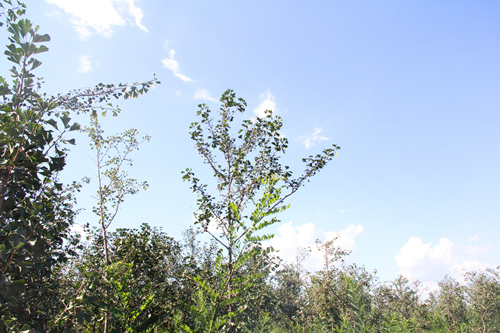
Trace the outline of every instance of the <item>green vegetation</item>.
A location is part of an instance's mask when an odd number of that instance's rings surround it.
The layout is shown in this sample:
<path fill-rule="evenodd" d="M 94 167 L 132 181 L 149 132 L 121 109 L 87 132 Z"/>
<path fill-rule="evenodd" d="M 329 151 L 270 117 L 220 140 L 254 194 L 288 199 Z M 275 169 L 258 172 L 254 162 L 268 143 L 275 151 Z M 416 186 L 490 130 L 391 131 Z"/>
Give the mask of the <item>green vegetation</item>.
<path fill-rule="evenodd" d="M 264 118 L 244 119 L 246 103 L 229 90 L 222 95 L 220 112 L 214 116 L 208 106 L 200 105 L 200 121 L 192 124 L 190 133 L 197 150 L 213 173 L 216 185 L 212 190 L 188 168 L 183 175 L 199 198 L 195 224 L 199 228 L 186 230 L 183 241 L 172 239 L 161 229 L 142 224 L 138 229 L 108 230 L 126 196 L 148 186 L 129 177 L 124 167 L 140 143 L 135 128 L 115 136 L 105 136 L 98 119 L 110 111 L 116 116 L 120 110 L 109 102 L 112 98 L 138 97 L 159 81 L 155 79 L 140 84 L 99 84 L 93 89 L 77 90 L 55 96 L 40 93 L 43 82 L 32 73 L 41 63 L 34 56 L 49 49 L 43 44 L 51 40 L 27 19 L 21 19 L 25 6 L 20 2 L 4 0 L 0 4 L 6 11 L 3 23 L 11 35 L 5 54 L 14 65 L 11 70 L 12 82 L 0 77 L 2 153 L 0 163 L 0 332 L 500 332 L 500 269 L 466 273 L 462 284 L 448 276 L 439 282 L 439 289 L 423 300 L 421 285 L 401 276 L 390 282 L 381 282 L 363 267 L 343 263 L 349 253 L 335 245 L 335 239 L 317 245 L 324 258 L 323 269 L 309 273 L 303 267 L 308 251 L 299 251 L 295 263 L 282 263 L 264 243 L 273 236 L 265 233 L 265 228 L 279 221 L 275 215 L 288 208 L 286 200 L 331 160 L 339 147 L 334 146 L 304 160 L 305 169 L 298 178 L 278 160 L 289 144 L 279 132 L 283 122 L 269 110 Z M 66 187 L 58 181 L 58 175 L 64 168 L 69 145 L 76 143 L 67 134 L 79 130 L 85 131 L 95 152 L 98 180 L 95 211 L 99 227 L 89 231 L 90 237 L 85 243 L 70 234 L 75 217 L 74 194 L 82 185 L 77 182 Z M 89 126 L 82 129 L 69 117 L 86 112 L 92 117 Z M 203 244 L 197 238 L 201 232 L 212 236 L 211 242 Z M 243 120 L 239 129 L 232 124 L 239 117 Z"/>

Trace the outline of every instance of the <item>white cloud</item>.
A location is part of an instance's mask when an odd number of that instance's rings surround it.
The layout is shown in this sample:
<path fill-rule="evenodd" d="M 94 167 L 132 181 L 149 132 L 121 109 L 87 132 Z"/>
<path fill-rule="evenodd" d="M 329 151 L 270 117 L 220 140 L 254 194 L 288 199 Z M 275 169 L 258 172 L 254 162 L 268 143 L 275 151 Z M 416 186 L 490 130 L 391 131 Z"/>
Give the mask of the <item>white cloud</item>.
<path fill-rule="evenodd" d="M 496 266 L 486 263 L 475 260 L 468 260 L 462 262 L 453 264 L 449 269 L 450 275 L 460 282 L 463 283 L 465 279 L 464 272 L 480 271 L 484 271 L 488 268 L 493 268 Z"/>
<path fill-rule="evenodd" d="M 315 271 L 321 269 L 323 265 L 323 259 L 322 254 L 318 251 L 315 243 L 317 239 L 323 242 L 332 239 L 339 234 L 339 237 L 334 244 L 346 250 L 356 250 L 355 237 L 364 231 L 362 225 L 350 225 L 339 232 L 329 231 L 324 231 L 318 228 L 312 223 L 308 223 L 298 226 L 293 226 L 291 221 L 281 225 L 278 229 L 279 234 L 269 241 L 268 244 L 278 251 L 277 254 L 284 260 L 290 263 L 294 263 L 297 253 L 297 249 L 310 248 L 311 251 L 309 256 L 304 262 L 305 268 L 310 271 Z"/>
<path fill-rule="evenodd" d="M 142 30 L 146 32 L 149 32 L 147 28 L 143 25 L 142 24 L 142 20 L 144 16 L 143 13 L 142 9 L 140 8 L 135 5 L 135 0 L 128 0 L 128 11 L 129 13 L 134 19 L 135 24 Z"/>
<path fill-rule="evenodd" d="M 266 92 L 266 93 L 261 94 L 259 98 L 259 103 L 260 103 L 254 111 L 257 116 L 261 118 L 265 118 L 265 112 L 266 110 L 270 110 L 274 113 L 276 113 L 276 105 L 275 98 L 270 92 Z"/>
<path fill-rule="evenodd" d="M 463 270 L 482 269 L 492 266 L 475 260 L 470 260 L 464 253 L 464 248 L 459 244 L 455 243 L 447 238 L 441 238 L 438 244 L 433 247 L 431 243 L 424 243 L 422 239 L 415 237 L 411 237 L 405 245 L 401 248 L 400 253 L 395 258 L 401 273 L 411 279 L 417 279 L 425 283 L 441 280 L 447 274 L 459 280 L 462 279 Z M 491 246 L 484 247 L 469 247 L 465 249 L 465 254 L 474 255 L 487 252 Z"/>
<path fill-rule="evenodd" d="M 353 212 L 357 211 L 357 208 L 352 208 L 354 209 L 341 209 L 339 212 L 340 214 Z"/>
<path fill-rule="evenodd" d="M 313 132 L 311 135 L 307 136 L 303 136 L 299 137 L 296 141 L 302 141 L 307 149 L 311 148 L 313 146 L 318 142 L 323 141 L 330 140 L 330 139 L 326 137 L 320 136 L 320 134 L 322 131 L 322 129 L 315 127 Z"/>
<path fill-rule="evenodd" d="M 475 242 L 479 240 L 481 236 L 481 234 L 476 234 L 468 239 L 471 240 L 469 241 Z"/>
<path fill-rule="evenodd" d="M 89 235 L 86 231 L 85 227 L 81 224 L 76 223 L 72 225 L 71 225 L 69 229 L 71 233 L 78 235 L 82 241 L 86 240 Z"/>
<path fill-rule="evenodd" d="M 212 217 L 208 225 L 207 230 L 208 231 L 213 234 L 215 235 L 217 234 L 221 234 L 222 232 L 222 230 L 218 225 L 217 219 Z M 193 216 L 192 219 L 193 222 L 196 222 L 197 220 L 195 216 Z"/>
<path fill-rule="evenodd" d="M 169 52 L 169 57 L 167 58 L 162 59 L 161 62 L 163 63 L 163 67 L 164 67 L 172 71 L 175 76 L 178 77 L 186 83 L 189 82 L 195 82 L 192 79 L 180 73 L 179 74 L 180 69 L 180 65 L 179 64 L 175 59 L 175 52 L 172 48 Z"/>
<path fill-rule="evenodd" d="M 90 72 L 93 68 L 92 62 L 91 61 L 90 56 L 81 56 L 79 60 L 79 66 L 77 70 L 82 73 L 86 73 Z"/>
<path fill-rule="evenodd" d="M 206 89 L 199 89 L 195 94 L 193 98 L 194 99 L 208 100 L 209 101 L 217 102 L 217 99 L 214 98 L 210 96 L 210 95 Z"/>
<path fill-rule="evenodd" d="M 45 0 L 50 4 L 56 5 L 72 16 L 71 21 L 81 38 L 86 38 L 90 36 L 94 33 L 98 33 L 108 37 L 112 35 L 114 26 L 124 26 L 128 23 L 134 24 L 142 30 L 148 32 L 147 28 L 142 23 L 143 13 L 142 9 L 136 6 L 136 0 L 87 0 L 83 1 L 79 0 Z"/>
<path fill-rule="evenodd" d="M 350 224 L 339 232 L 338 233 L 340 237 L 337 241 L 337 245 L 344 249 L 353 250 L 357 249 L 357 247 L 354 238 L 363 232 L 363 225 L 356 225 Z M 336 233 L 334 232 L 327 232 L 327 239 L 331 239 Z"/>
<path fill-rule="evenodd" d="M 482 246 L 484 247 L 478 246 L 468 246 L 466 249 L 467 254 L 474 255 L 486 253 L 494 246 L 490 244 L 489 246 Z"/>

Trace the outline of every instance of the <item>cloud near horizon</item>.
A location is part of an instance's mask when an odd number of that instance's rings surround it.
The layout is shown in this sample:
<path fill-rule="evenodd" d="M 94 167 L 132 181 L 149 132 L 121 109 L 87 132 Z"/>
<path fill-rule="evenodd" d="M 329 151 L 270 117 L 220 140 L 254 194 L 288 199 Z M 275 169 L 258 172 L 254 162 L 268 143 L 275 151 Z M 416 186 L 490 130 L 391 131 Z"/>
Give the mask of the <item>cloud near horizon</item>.
<path fill-rule="evenodd" d="M 294 264 L 298 249 L 310 248 L 309 256 L 304 261 L 304 268 L 312 272 L 322 269 L 323 265 L 323 258 L 321 252 L 317 249 L 316 242 L 317 239 L 323 242 L 333 239 L 337 234 L 340 237 L 335 241 L 335 245 L 345 250 L 349 250 L 353 251 L 357 249 L 355 237 L 363 232 L 363 226 L 351 224 L 338 232 L 332 231 L 326 231 L 319 229 L 312 223 L 308 223 L 298 226 L 293 226 L 292 222 L 282 224 L 278 229 L 279 234 L 266 243 L 278 251 L 277 255 L 285 261 Z"/>
<path fill-rule="evenodd" d="M 401 274 L 412 279 L 417 279 L 425 284 L 434 283 L 444 278 L 445 274 L 463 282 L 463 275 L 464 271 L 479 270 L 483 270 L 489 267 L 495 267 L 483 261 L 478 260 L 477 256 L 488 252 L 494 246 L 490 245 L 482 247 L 475 247 L 469 246 L 465 247 L 446 238 L 441 238 L 438 244 L 432 247 L 432 243 L 424 243 L 422 239 L 417 237 L 411 237 L 401 249 L 399 254 L 395 258 Z"/>
<path fill-rule="evenodd" d="M 115 26 L 123 26 L 131 24 L 136 26 L 145 32 L 149 32 L 147 28 L 141 23 L 144 16 L 142 9 L 136 6 L 136 0 L 88 0 L 84 1 L 70 0 L 45 0 L 47 3 L 56 5 L 72 16 L 70 20 L 81 39 L 85 39 L 96 33 L 109 37 L 113 34 Z"/>

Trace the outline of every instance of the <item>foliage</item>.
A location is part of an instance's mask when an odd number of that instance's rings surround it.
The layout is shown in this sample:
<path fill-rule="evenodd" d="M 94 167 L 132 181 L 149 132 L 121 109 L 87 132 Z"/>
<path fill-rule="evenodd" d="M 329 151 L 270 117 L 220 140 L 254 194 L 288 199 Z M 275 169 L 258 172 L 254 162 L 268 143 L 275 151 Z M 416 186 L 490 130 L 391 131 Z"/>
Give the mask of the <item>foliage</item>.
<path fill-rule="evenodd" d="M 35 56 L 49 50 L 43 43 L 50 41 L 50 36 L 38 32 L 39 28 L 26 19 L 18 19 L 24 12 L 25 5 L 20 2 L 5 0 L 0 4 L 5 10 L 4 15 L 11 36 L 5 54 L 14 65 L 10 70 L 12 83 L 0 76 L 0 93 L 2 100 L 0 111 L 0 141 L 3 147 L 0 159 L 0 221 L 1 225 L 0 240 L 0 330 L 21 330 L 46 324 L 46 316 L 40 314 L 42 301 L 35 302 L 29 296 L 42 300 L 50 298 L 46 292 L 52 280 L 53 269 L 75 253 L 76 247 L 69 233 L 69 227 L 73 222 L 75 214 L 72 190 L 78 190 L 79 183 L 65 188 L 58 180 L 58 175 L 64 168 L 67 151 L 66 144 L 75 144 L 75 139 L 65 139 L 67 133 L 79 129 L 79 125 L 70 120 L 71 112 L 85 112 L 96 108 L 115 109 L 111 104 L 103 108 L 97 104 L 108 101 L 113 97 L 135 97 L 149 89 L 156 79 L 142 84 L 126 85 L 99 85 L 94 88 L 73 91 L 64 95 L 50 96 L 40 93 L 43 82 L 32 73 L 42 64 Z"/>
<path fill-rule="evenodd" d="M 438 295 L 437 302 L 437 309 L 436 309 L 443 318 L 449 331 L 449 332 L 458 331 L 460 332 L 463 324 L 467 322 L 467 316 L 465 288 L 459 284 L 456 280 L 447 276 L 438 284 L 440 289 Z"/>
<path fill-rule="evenodd" d="M 67 317 L 63 322 L 73 322 L 74 328 L 103 331 L 105 312 L 109 314 L 109 330 L 119 332 L 130 331 L 145 332 L 156 327 L 170 328 L 174 313 L 182 308 L 180 301 L 184 297 L 181 284 L 184 267 L 182 248 L 180 244 L 159 229 L 144 224 L 138 229 L 119 229 L 109 234 L 110 258 L 112 264 L 105 266 L 102 262 L 104 249 L 100 231 L 95 230 L 91 241 L 85 248 L 79 258 L 72 261 L 72 265 L 68 267 L 66 275 L 61 281 L 61 285 L 70 287 L 79 283 L 79 287 L 72 287 L 79 292 L 64 297 L 63 302 L 72 305 L 72 309 L 68 309 Z"/>
<path fill-rule="evenodd" d="M 284 201 L 302 186 L 304 182 L 321 170 L 335 154 L 337 146 L 327 149 L 321 154 L 304 159 L 306 168 L 302 176 L 293 179 L 292 173 L 287 166 L 283 167 L 278 161 L 288 146 L 288 140 L 279 133 L 283 123 L 280 117 L 275 116 L 268 110 L 264 118 L 244 119 L 239 129 L 233 129 L 232 124 L 239 112 L 244 114 L 246 103 L 242 98 L 237 99 L 232 90 L 228 90 L 221 96 L 221 106 L 217 120 L 213 120 L 211 111 L 206 105 L 202 104 L 197 114 L 201 119 L 190 126 L 190 133 L 195 146 L 205 163 L 209 165 L 216 181 L 216 189 L 219 199 L 209 193 L 206 185 L 197 178 L 190 168 L 185 171 L 183 178 L 191 183 L 191 188 L 198 196 L 198 210 L 195 214 L 197 224 L 217 241 L 224 251 L 219 253 L 216 262 L 216 270 L 219 284 L 216 289 L 199 280 L 201 298 L 211 305 L 209 312 L 214 319 L 210 319 L 209 329 L 217 324 L 219 330 L 234 330 L 239 328 L 231 318 L 236 318 L 247 308 L 243 301 L 255 280 L 261 277 L 259 273 L 244 275 L 238 274 L 241 269 L 250 259 L 267 254 L 271 249 L 262 250 L 258 245 L 262 241 L 270 239 L 273 235 L 258 235 L 257 231 L 278 222 L 278 218 L 271 216 L 288 208 Z M 220 230 L 220 237 L 210 230 L 212 226 Z M 221 309 L 222 313 L 218 317 L 217 312 Z"/>
<path fill-rule="evenodd" d="M 276 309 L 274 312 L 274 321 L 285 325 L 296 324 L 302 321 L 305 309 L 307 305 L 308 301 L 306 290 L 308 286 L 308 272 L 304 268 L 304 262 L 309 254 L 310 249 L 298 248 L 296 254 L 294 263 L 284 263 L 277 271 L 275 278 L 275 284 L 274 293 L 276 300 Z"/>
<path fill-rule="evenodd" d="M 0 290 L 1 298 L 0 309 L 1 315 L 0 328 L 4 330 L 22 326 L 26 329 L 32 315 L 26 297 L 30 285 L 34 286 L 45 275 L 50 274 L 51 267 L 57 262 L 63 261 L 66 255 L 63 240 L 68 238 L 68 228 L 74 219 L 71 198 L 66 196 L 62 184 L 57 181 L 57 175 L 63 168 L 65 163 L 66 149 L 62 146 L 65 141 L 63 137 L 66 132 L 78 129 L 78 125 L 70 123 L 70 118 L 64 113 L 56 112 L 57 104 L 45 101 L 39 94 L 40 82 L 36 83 L 32 71 L 42 64 L 34 56 L 48 50 L 47 46 L 38 44 L 51 40 L 49 36 L 39 34 L 38 29 L 27 18 L 15 22 L 15 17 L 9 15 L 8 31 L 11 35 L 5 54 L 14 65 L 10 71 L 14 81 L 10 85 L 4 78 L 0 78 L 0 94 L 3 100 L 0 112 L 1 122 L 0 141 L 3 147 L 0 162 L 0 221 L 1 225 L 0 238 Z M 52 130 L 47 130 L 46 125 L 57 127 L 59 123 L 62 128 L 56 136 Z"/>
<path fill-rule="evenodd" d="M 139 229 L 108 230 L 127 194 L 133 194 L 147 185 L 129 178 L 123 167 L 130 162 L 129 155 L 141 143 L 134 129 L 106 138 L 98 118 L 109 112 L 116 116 L 121 110 L 110 102 L 114 99 L 138 97 L 159 82 L 155 79 L 143 83 L 111 85 L 101 83 L 92 88 L 79 89 L 53 96 L 41 93 L 44 82 L 33 73 L 42 63 L 35 57 L 49 50 L 45 45 L 50 39 L 28 20 L 22 18 L 26 6 L 20 1 L 3 0 L 0 26 L 5 26 L 10 35 L 5 55 L 14 64 L 10 71 L 12 79 L 0 78 L 0 141 L 2 145 L 0 162 L 0 332 L 225 332 L 238 331 L 259 332 L 498 332 L 500 325 L 500 268 L 465 273 L 465 284 L 448 277 L 438 283 L 439 289 L 426 300 L 422 299 L 419 283 L 400 276 L 393 281 L 379 284 L 375 275 L 356 265 L 346 265 L 342 260 L 349 253 L 335 246 L 335 239 L 316 244 L 324 256 L 324 266 L 319 272 L 307 272 L 303 267 L 309 250 L 298 250 L 295 263 L 281 263 L 263 243 L 273 236 L 263 234 L 264 228 L 278 222 L 274 215 L 288 208 L 285 201 L 334 157 L 337 146 L 305 159 L 305 172 L 297 178 L 279 161 L 289 144 L 280 133 L 282 121 L 268 110 L 264 118 L 244 119 L 239 129 L 232 126 L 245 110 L 246 103 L 228 89 L 221 98 L 222 106 L 215 121 L 206 105 L 200 105 L 199 120 L 191 125 L 191 135 L 198 151 L 213 172 L 216 185 L 215 195 L 188 168 L 183 176 L 199 196 L 196 224 L 213 238 L 211 243 L 200 245 L 196 229 L 186 230 L 183 244 L 144 223 Z M 82 243 L 69 232 L 76 214 L 74 194 L 82 185 L 76 182 L 68 186 L 60 183 L 58 176 L 64 169 L 69 145 L 76 143 L 68 134 L 81 128 L 70 118 L 79 113 L 88 113 L 92 120 L 86 129 L 95 152 L 99 186 L 94 211 L 99 217 L 101 230 L 94 229 L 88 243 Z"/>
<path fill-rule="evenodd" d="M 479 331 L 486 332 L 494 332 L 500 330 L 500 266 L 495 269 L 489 269 L 483 272 L 468 272 L 466 275 L 466 279 L 468 283 L 468 287 L 466 291 L 468 295 L 468 301 L 470 305 L 472 314 L 471 319 L 473 327 Z"/>
<path fill-rule="evenodd" d="M 126 195 L 138 193 L 140 188 L 145 190 L 148 186 L 147 182 L 140 183 L 135 179 L 128 177 L 128 173 L 124 169 L 125 164 L 132 165 L 132 161 L 129 156 L 133 151 L 138 150 L 140 143 L 150 140 L 148 136 L 143 137 L 141 142 L 137 139 L 138 131 L 133 128 L 117 135 L 104 136 L 104 131 L 99 121 L 99 117 L 97 111 L 93 110 L 90 116 L 90 125 L 83 130 L 88 133 L 91 148 L 95 151 L 95 161 L 97 172 L 97 180 L 98 184 L 97 195 L 97 205 L 93 207 L 93 211 L 99 218 L 99 223 L 101 230 L 104 253 L 102 263 L 106 268 L 104 271 L 104 278 L 115 287 L 117 286 L 109 279 L 110 267 L 115 267 L 111 262 L 109 256 L 108 236 L 107 231 L 112 222 L 113 222 Z M 104 311 L 104 332 L 109 332 L 109 311 Z M 108 287 L 104 292 L 107 297 L 111 290 Z M 106 111 L 103 111 L 100 115 L 105 116 Z"/>
<path fill-rule="evenodd" d="M 132 165 L 132 161 L 129 156 L 134 151 L 139 149 L 139 145 L 145 141 L 149 141 L 150 137 L 148 136 L 143 137 L 141 142 L 137 139 L 138 131 L 133 128 L 117 135 L 105 136 L 96 111 L 91 112 L 90 120 L 90 125 L 83 130 L 89 135 L 91 148 L 95 151 L 96 156 L 95 161 L 97 172 L 98 189 L 97 192 L 97 206 L 93 207 L 93 211 L 99 218 L 99 223 L 103 237 L 104 247 L 104 264 L 109 265 L 107 238 L 106 233 L 108 228 L 115 218 L 126 195 L 138 193 L 140 188 L 145 189 L 149 186 L 146 181 L 140 183 L 135 179 L 128 177 L 128 173 L 124 169 L 125 164 Z"/>

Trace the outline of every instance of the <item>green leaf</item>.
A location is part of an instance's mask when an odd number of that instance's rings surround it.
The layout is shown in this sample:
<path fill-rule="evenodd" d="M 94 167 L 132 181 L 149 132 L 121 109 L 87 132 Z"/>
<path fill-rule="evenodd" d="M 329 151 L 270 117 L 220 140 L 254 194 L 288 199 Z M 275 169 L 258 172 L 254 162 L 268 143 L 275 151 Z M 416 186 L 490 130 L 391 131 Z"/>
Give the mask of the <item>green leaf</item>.
<path fill-rule="evenodd" d="M 90 322 L 90 316 L 87 314 L 82 310 L 81 310 L 76 314 L 75 318 L 76 317 L 78 323 L 83 324 L 85 321 Z"/>
<path fill-rule="evenodd" d="M 75 122 L 70 128 L 69 131 L 81 130 L 79 129 L 81 128 L 80 124 L 79 124 Z"/>
<path fill-rule="evenodd" d="M 33 70 L 40 66 L 42 63 L 36 59 L 33 59 L 33 62 L 31 70 Z"/>
<path fill-rule="evenodd" d="M 9 87 L 7 86 L 0 86 L 0 95 L 4 96 L 5 95 L 11 94 L 12 93 Z"/>
<path fill-rule="evenodd" d="M 29 332 L 31 328 L 28 324 L 25 324 L 20 330 L 21 333 Z"/>
<path fill-rule="evenodd" d="M 72 139 L 66 140 L 62 140 L 63 143 L 72 144 L 70 145 L 75 145 L 76 141 L 73 137 Z"/>
<path fill-rule="evenodd" d="M 44 46 L 46 45 L 40 45 L 42 46 L 38 47 L 37 51 L 34 53 L 36 54 L 48 51 L 49 50 L 48 47 Z"/>
<path fill-rule="evenodd" d="M 56 129 L 58 129 L 57 124 L 57 123 L 54 119 L 50 119 L 46 121 L 48 122 L 47 123 L 54 127 Z"/>
<path fill-rule="evenodd" d="M 36 34 L 33 39 L 34 44 L 35 43 L 42 42 L 47 42 L 51 40 L 50 36 L 48 34 L 40 35 Z"/>
<path fill-rule="evenodd" d="M 63 123 L 65 128 L 69 127 L 68 126 L 68 124 L 71 119 L 72 118 L 70 118 L 66 115 L 62 115 L 64 116 L 60 116 L 62 117 L 60 118 Z"/>
<path fill-rule="evenodd" d="M 18 280 L 14 280 L 12 284 L 6 286 L 6 293 L 9 297 L 14 298 L 16 298 L 20 296 L 25 290 L 25 281 L 22 279 Z"/>

